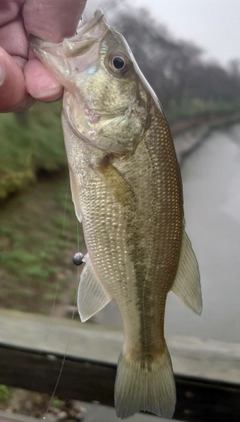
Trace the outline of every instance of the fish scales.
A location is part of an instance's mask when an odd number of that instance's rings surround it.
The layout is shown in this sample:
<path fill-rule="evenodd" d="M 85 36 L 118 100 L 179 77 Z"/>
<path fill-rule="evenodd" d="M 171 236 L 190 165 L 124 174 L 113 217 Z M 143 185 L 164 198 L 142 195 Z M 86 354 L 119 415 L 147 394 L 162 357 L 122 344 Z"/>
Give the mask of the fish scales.
<path fill-rule="evenodd" d="M 144 409 L 168 418 L 172 417 L 175 408 L 176 396 L 171 360 L 164 337 L 164 318 L 167 294 L 171 290 L 190 308 L 197 313 L 201 313 L 202 303 L 198 265 L 185 229 L 181 176 L 169 127 L 160 105 L 153 91 L 144 79 L 124 38 L 104 22 L 102 11 L 97 11 L 93 19 L 81 27 L 76 36 L 57 45 L 31 38 L 30 45 L 36 54 L 65 87 L 62 119 L 65 143 L 69 167 L 71 190 L 77 216 L 82 223 L 88 254 L 85 259 L 86 263 L 81 276 L 78 293 L 78 306 L 81 319 L 85 321 L 101 309 L 112 299 L 116 300 L 123 322 L 125 338 L 122 352 L 119 359 L 115 387 L 115 405 L 118 417 L 124 418 Z"/>
<path fill-rule="evenodd" d="M 122 315 L 123 321 L 127 321 L 126 326 L 131 340 L 136 337 L 136 349 L 140 357 L 144 358 L 144 353 L 150 354 L 152 349 L 152 342 L 156 342 L 157 331 L 161 340 L 163 333 L 163 324 L 166 294 L 170 289 L 174 279 L 178 264 L 182 231 L 182 210 L 179 204 L 181 200 L 181 188 L 179 184 L 175 153 L 172 145 L 168 147 L 169 141 L 166 142 L 169 130 L 159 112 L 159 121 L 153 121 L 144 140 L 137 148 L 134 155 L 127 159 L 117 160 L 113 163 L 132 187 L 136 198 L 136 212 L 118 206 L 102 181 L 93 171 L 89 178 L 84 177 L 88 171 L 88 156 L 93 157 L 93 152 L 86 151 L 82 156 L 82 161 L 78 160 L 77 165 L 82 174 L 81 178 L 83 190 L 80 186 L 83 215 L 86 208 L 86 220 L 82 219 L 87 248 L 98 277 L 118 304 Z M 139 315 L 128 314 L 127 304 L 130 296 L 137 305 Z M 133 322 L 137 317 L 140 321 L 130 330 L 128 326 L 129 316 Z M 171 179 L 165 176 L 171 166 L 176 169 Z M 136 177 L 132 169 L 144 168 Z M 166 283 L 166 290 L 162 293 L 161 280 Z M 162 306 L 158 306 L 161 297 L 158 293 L 163 294 Z M 128 280 L 134 279 L 136 283 L 129 285 Z M 159 257 L 163 257 L 164 265 L 159 262 Z M 156 318 L 156 326 L 153 322 L 152 317 Z M 159 165 L 160 158 L 164 165 Z M 160 181 L 161 189 L 157 189 Z M 171 246 L 166 249 L 166 243 Z M 177 192 L 173 197 L 172 191 Z M 147 282 L 152 279 L 151 285 Z M 134 218 L 137 212 L 138 218 Z"/>

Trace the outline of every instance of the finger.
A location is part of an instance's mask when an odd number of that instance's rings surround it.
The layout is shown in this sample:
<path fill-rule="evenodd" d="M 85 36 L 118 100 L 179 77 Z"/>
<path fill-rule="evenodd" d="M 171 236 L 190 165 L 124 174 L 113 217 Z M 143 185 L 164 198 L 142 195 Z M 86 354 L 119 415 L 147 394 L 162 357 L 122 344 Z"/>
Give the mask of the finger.
<path fill-rule="evenodd" d="M 0 43 L 1 47 L 7 51 L 9 55 L 14 56 L 19 56 L 26 59 L 28 58 L 28 44 L 25 30 L 23 25 L 23 21 L 20 14 L 16 16 L 8 11 L 5 17 L 6 22 L 0 26 Z M 9 1 L 9 9 L 11 4 L 15 4 Z M 0 17 L 4 11 L 0 10 Z M 0 1 L 0 7 L 1 10 L 1 4 L 1 0 Z"/>
<path fill-rule="evenodd" d="M 29 94 L 36 99 L 43 101 L 54 101 L 60 98 L 63 90 L 61 85 L 52 77 L 42 63 L 38 59 L 34 58 L 26 63 L 24 70 L 25 79 L 26 83 L 26 88 Z"/>
<path fill-rule="evenodd" d="M 14 58 L 7 54 L 5 50 L 0 47 L 0 65 L 1 69 L 0 74 L 0 99 L 1 97 L 0 106 L 0 112 L 8 112 L 16 110 L 23 110 L 27 108 L 31 105 L 33 101 L 29 94 L 26 91 L 25 86 L 25 82 L 23 73 L 20 67 L 17 63 Z"/>
<path fill-rule="evenodd" d="M 23 10 L 23 14 L 24 22 L 27 32 L 46 40 L 54 42 L 59 42 L 64 38 L 74 35 L 81 16 L 85 6 L 86 0 L 34 0 L 26 0 Z M 26 82 L 26 90 L 36 99 L 44 101 L 53 101 L 59 98 L 62 94 L 63 89 L 57 81 L 53 79 L 49 73 L 37 59 L 33 59 L 31 52 L 29 56 L 30 60 L 26 65 L 24 71 Z"/>
<path fill-rule="evenodd" d="M 26 0 L 23 9 L 23 15 L 25 27 L 28 33 L 34 35 L 47 41 L 56 42 L 60 42 L 65 38 L 73 36 L 76 31 L 77 26 L 80 19 L 87 0 Z"/>

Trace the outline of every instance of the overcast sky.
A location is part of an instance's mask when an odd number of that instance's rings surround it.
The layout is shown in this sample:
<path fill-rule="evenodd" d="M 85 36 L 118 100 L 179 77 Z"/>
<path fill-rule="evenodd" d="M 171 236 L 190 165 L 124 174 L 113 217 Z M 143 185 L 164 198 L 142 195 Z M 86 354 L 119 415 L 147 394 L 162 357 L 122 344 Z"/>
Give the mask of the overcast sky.
<path fill-rule="evenodd" d="M 145 6 L 157 20 L 166 25 L 170 31 L 175 37 L 193 41 L 208 53 L 206 57 L 215 59 L 224 65 L 229 60 L 233 58 L 240 58 L 240 0 L 131 0 L 128 2 L 134 6 Z M 93 3 L 100 6 L 104 3 L 99 0 L 88 0 L 89 4 Z M 118 0 L 126 2 L 129 0 Z"/>

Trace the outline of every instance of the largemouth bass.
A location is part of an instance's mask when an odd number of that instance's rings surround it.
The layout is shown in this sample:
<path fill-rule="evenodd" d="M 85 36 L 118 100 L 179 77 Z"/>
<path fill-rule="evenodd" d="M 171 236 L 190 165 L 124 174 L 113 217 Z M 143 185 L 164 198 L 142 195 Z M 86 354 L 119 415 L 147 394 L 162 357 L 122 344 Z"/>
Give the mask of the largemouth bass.
<path fill-rule="evenodd" d="M 116 301 L 123 321 L 125 337 L 123 349 L 119 359 L 115 387 L 115 404 L 117 415 L 123 419 L 141 410 L 147 410 L 163 417 L 171 418 L 174 412 L 176 399 L 175 384 L 171 361 L 164 335 L 164 317 L 167 294 L 171 290 L 189 307 L 196 313 L 201 313 L 202 304 L 198 265 L 188 237 L 185 230 L 181 176 L 169 127 L 159 102 L 138 67 L 125 39 L 105 22 L 102 11 L 98 10 L 93 19 L 79 28 L 77 35 L 58 44 L 54 44 L 30 37 L 30 45 L 37 56 L 64 86 L 62 122 L 70 174 L 71 191 L 77 217 L 82 222 L 88 253 L 80 281 L 78 293 L 78 307 L 81 320 L 85 321 L 99 311 L 112 299 Z"/>

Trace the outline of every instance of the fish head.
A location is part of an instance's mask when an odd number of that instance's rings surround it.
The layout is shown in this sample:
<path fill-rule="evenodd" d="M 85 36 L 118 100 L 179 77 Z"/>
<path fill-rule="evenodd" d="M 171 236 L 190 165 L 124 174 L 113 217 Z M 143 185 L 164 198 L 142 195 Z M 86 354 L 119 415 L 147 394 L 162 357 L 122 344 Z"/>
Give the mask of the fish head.
<path fill-rule="evenodd" d="M 50 43 L 31 36 L 29 40 L 30 46 L 37 56 L 60 82 L 65 88 L 64 96 L 63 111 L 69 122 L 71 127 L 75 134 L 93 146 L 109 153 L 124 154 L 132 153 L 143 136 L 149 124 L 149 116 L 150 98 L 148 85 L 140 71 L 129 47 L 123 36 L 108 25 L 104 19 L 102 11 L 98 9 L 93 18 L 85 24 L 79 27 L 76 35 L 58 44 Z"/>

